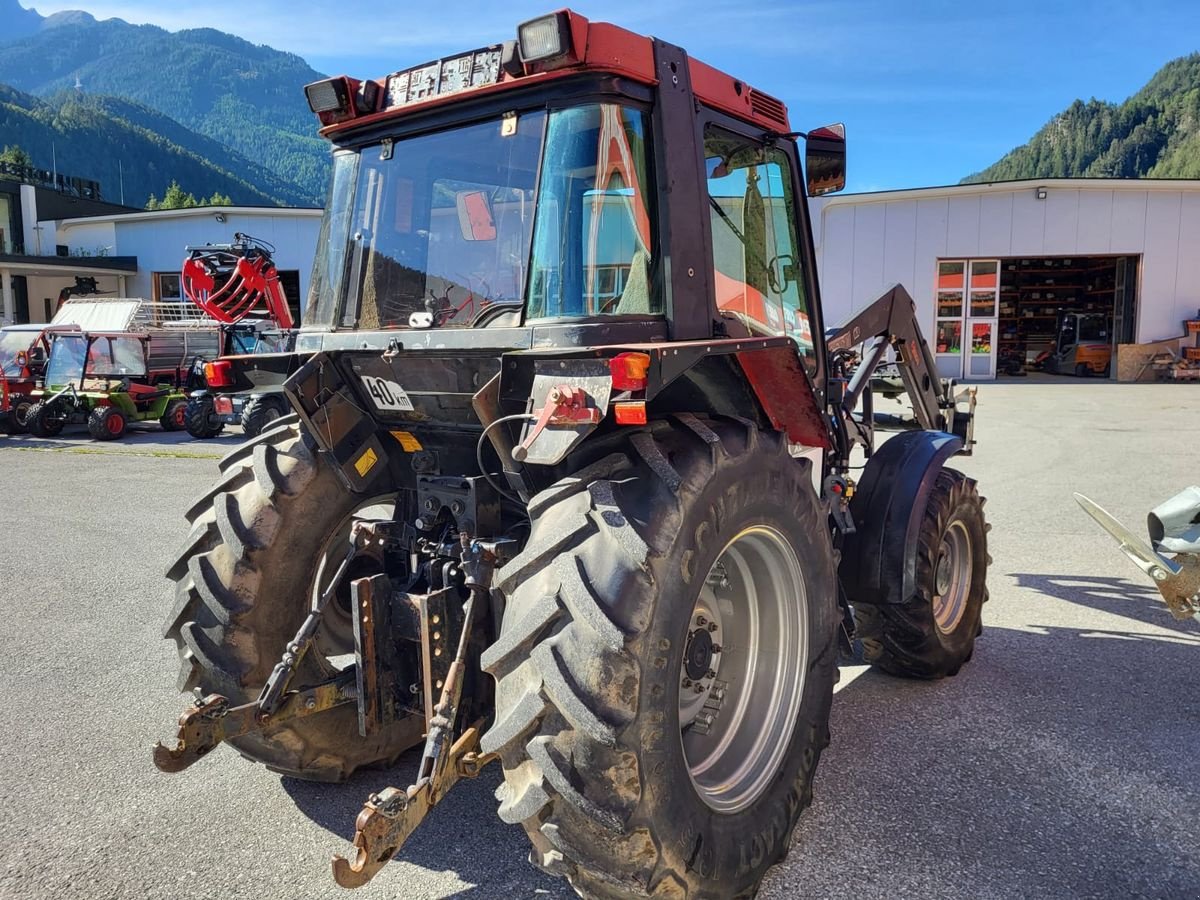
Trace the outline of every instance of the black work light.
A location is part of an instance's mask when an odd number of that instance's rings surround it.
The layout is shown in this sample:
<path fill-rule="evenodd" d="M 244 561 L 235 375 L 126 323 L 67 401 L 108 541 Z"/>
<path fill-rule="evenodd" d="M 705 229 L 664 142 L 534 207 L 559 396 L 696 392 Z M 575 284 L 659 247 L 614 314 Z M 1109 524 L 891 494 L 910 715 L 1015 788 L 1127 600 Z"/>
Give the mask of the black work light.
<path fill-rule="evenodd" d="M 564 11 L 528 21 L 518 26 L 518 41 L 521 61 L 527 63 L 553 59 L 571 51 L 570 26 L 568 16 Z"/>
<path fill-rule="evenodd" d="M 331 112 L 343 113 L 350 110 L 350 92 L 349 85 L 344 77 L 339 77 L 316 82 L 306 85 L 304 89 L 310 108 L 316 114 Z"/>

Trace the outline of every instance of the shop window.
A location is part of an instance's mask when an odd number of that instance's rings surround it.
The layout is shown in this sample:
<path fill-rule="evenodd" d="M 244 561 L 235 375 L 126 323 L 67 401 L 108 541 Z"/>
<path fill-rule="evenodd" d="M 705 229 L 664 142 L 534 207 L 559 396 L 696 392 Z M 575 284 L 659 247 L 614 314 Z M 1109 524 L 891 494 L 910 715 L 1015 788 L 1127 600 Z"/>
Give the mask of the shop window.
<path fill-rule="evenodd" d="M 975 318 L 991 318 L 996 316 L 999 285 L 999 265 L 997 260 L 971 260 L 970 267 L 969 295 L 970 299 L 970 317 Z"/>
<path fill-rule="evenodd" d="M 962 325 L 964 309 L 966 261 L 961 260 L 939 261 L 936 283 L 935 310 L 935 352 L 939 354 L 956 355 L 961 353 Z"/>
<path fill-rule="evenodd" d="M 706 132 L 705 147 L 713 247 L 716 302 L 719 309 L 740 318 L 756 331 L 791 336 L 796 342 L 810 369 L 815 366 L 815 351 L 801 264 L 795 217 L 795 191 L 787 157 L 781 150 L 710 127 Z"/>
<path fill-rule="evenodd" d="M 160 302 L 180 302 L 182 298 L 179 273 L 154 273 L 153 279 L 154 299 Z"/>

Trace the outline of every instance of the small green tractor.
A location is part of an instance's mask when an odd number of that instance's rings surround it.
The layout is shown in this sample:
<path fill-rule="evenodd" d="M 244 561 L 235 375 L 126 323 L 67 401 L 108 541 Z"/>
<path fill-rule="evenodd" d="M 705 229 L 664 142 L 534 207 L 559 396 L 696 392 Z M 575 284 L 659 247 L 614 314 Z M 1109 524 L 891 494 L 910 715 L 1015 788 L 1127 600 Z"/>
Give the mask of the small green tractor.
<path fill-rule="evenodd" d="M 85 424 L 95 440 L 116 440 L 124 435 L 130 422 L 158 421 L 165 430 L 174 431 L 184 428 L 187 398 L 179 388 L 168 380 L 158 383 L 149 375 L 149 334 L 126 332 L 79 332 L 55 335 L 47 362 L 43 388 L 32 393 L 36 401 L 29 411 L 27 420 L 28 430 L 36 437 L 56 436 L 68 424 Z"/>

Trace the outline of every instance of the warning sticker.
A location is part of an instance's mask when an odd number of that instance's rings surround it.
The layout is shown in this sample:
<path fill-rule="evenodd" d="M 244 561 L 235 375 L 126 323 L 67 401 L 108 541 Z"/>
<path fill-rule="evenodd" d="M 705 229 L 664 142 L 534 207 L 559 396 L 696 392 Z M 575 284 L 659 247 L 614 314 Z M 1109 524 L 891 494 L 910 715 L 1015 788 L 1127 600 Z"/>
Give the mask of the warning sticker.
<path fill-rule="evenodd" d="M 355 461 L 354 466 L 360 477 L 365 477 L 370 470 L 374 467 L 378 460 L 377 455 L 372 448 L 368 447 L 366 451 Z"/>

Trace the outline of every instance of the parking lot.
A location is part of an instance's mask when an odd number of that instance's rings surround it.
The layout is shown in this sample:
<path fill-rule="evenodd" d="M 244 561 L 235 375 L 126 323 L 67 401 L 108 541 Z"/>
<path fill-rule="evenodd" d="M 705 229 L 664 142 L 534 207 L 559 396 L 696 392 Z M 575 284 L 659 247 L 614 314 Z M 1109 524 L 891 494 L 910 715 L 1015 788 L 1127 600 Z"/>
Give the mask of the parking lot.
<path fill-rule="evenodd" d="M 974 661 L 955 678 L 935 683 L 903 682 L 847 664 L 833 705 L 832 742 L 817 774 L 814 805 L 802 822 L 790 857 L 767 876 L 764 897 L 1200 897 L 1200 782 L 1196 769 L 1200 732 L 1200 623 L 1173 621 L 1151 586 L 1073 501 L 1072 491 L 1085 492 L 1141 533 L 1147 509 L 1200 477 L 1200 392 L 1187 385 L 1115 385 L 1066 379 L 1056 384 L 999 383 L 980 387 L 976 456 L 955 463 L 979 480 L 991 524 L 990 599 Z M 51 441 L 0 437 L 0 493 L 5 542 L 0 554 L 0 856 L 0 898 L 345 898 L 329 876 L 330 856 L 347 850 L 355 816 L 368 792 L 410 780 L 412 756 L 392 771 L 359 774 L 347 785 L 317 785 L 279 777 L 224 748 L 180 775 L 161 775 L 150 762 L 153 741 L 168 737 L 185 700 L 174 690 L 175 650 L 160 634 L 172 600 L 161 572 L 185 534 L 181 512 L 215 478 L 217 460 L 238 438 L 200 443 L 148 430 L 117 444 L 95 444 L 82 432 Z M 525 834 L 495 816 L 497 769 L 453 789 L 392 864 L 359 894 L 365 898 L 518 898 L 574 896 L 567 885 L 529 866 Z"/>

